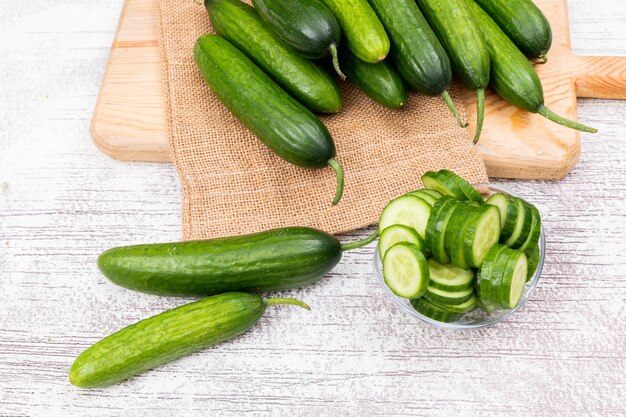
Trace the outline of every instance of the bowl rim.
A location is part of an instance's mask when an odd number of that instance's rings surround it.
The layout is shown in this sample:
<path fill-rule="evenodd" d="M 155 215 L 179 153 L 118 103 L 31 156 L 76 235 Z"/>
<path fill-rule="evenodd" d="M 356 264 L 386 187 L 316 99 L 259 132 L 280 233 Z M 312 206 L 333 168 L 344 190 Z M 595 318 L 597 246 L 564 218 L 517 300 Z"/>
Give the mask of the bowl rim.
<path fill-rule="evenodd" d="M 546 251 L 546 244 L 545 231 L 542 223 L 539 242 L 540 252 L 540 258 L 535 273 L 530 281 L 525 284 L 525 289 L 521 299 L 515 308 L 508 310 L 497 310 L 505 312 L 496 317 L 488 318 L 475 322 L 456 322 L 446 323 L 437 321 L 423 315 L 413 308 L 410 304 L 407 299 L 398 296 L 392 292 L 385 282 L 382 273 L 382 263 L 379 254 L 377 241 L 373 255 L 373 264 L 374 274 L 378 282 L 396 307 L 418 320 L 438 328 L 453 330 L 468 330 L 479 329 L 491 326 L 501 322 L 508 318 L 522 307 L 530 297 L 538 285 L 544 266 Z M 491 184 L 478 184 L 477 187 L 486 188 L 493 192 L 499 192 L 514 196 L 519 196 L 504 187 Z"/>

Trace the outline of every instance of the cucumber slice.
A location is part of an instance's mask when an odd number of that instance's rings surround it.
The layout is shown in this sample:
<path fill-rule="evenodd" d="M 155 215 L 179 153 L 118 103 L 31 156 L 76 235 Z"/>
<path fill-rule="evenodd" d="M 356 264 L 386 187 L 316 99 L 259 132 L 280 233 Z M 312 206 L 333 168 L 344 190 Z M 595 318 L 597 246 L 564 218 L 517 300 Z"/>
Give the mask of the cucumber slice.
<path fill-rule="evenodd" d="M 503 307 L 502 302 L 502 287 L 505 280 L 506 267 L 510 258 L 510 253 L 513 249 L 506 247 L 498 256 L 491 272 L 489 294 L 488 300 L 493 304 L 499 307 Z"/>
<path fill-rule="evenodd" d="M 427 193 L 423 192 L 423 190 L 418 190 L 407 193 L 406 195 L 412 195 L 421 198 L 425 201 L 432 207 L 436 203 L 437 199 L 433 196 Z"/>
<path fill-rule="evenodd" d="M 490 248 L 499 241 L 501 229 L 500 211 L 497 207 L 486 204 L 479 207 L 476 213 L 468 218 L 462 234 L 462 243 L 464 247 L 464 260 L 469 266 L 479 268 L 481 267 L 485 257 Z"/>
<path fill-rule="evenodd" d="M 528 267 L 527 280 L 526 282 L 530 281 L 533 277 L 537 269 L 539 263 L 540 257 L 540 249 L 538 245 L 535 245 L 534 247 L 526 252 L 528 260 Z"/>
<path fill-rule="evenodd" d="M 460 189 L 463 194 L 468 200 L 476 202 L 480 204 L 484 204 L 484 200 L 480 193 L 468 182 L 464 179 L 456 174 L 448 170 L 440 170 L 439 175 L 449 179 L 451 181 L 455 182 Z"/>
<path fill-rule="evenodd" d="M 416 245 L 410 243 L 402 242 L 397 243 L 387 250 L 383 260 L 383 275 L 386 283 L 391 290 L 397 295 L 404 298 L 419 298 L 428 290 L 429 274 L 428 264 L 424 254 L 420 251 Z"/>
<path fill-rule="evenodd" d="M 541 218 L 539 210 L 533 205 L 529 203 L 525 202 L 526 205 L 530 208 L 531 214 L 531 223 L 530 228 L 527 239 L 524 242 L 519 248 L 520 251 L 525 252 L 528 248 L 532 248 L 537 245 L 540 237 L 541 229 Z"/>
<path fill-rule="evenodd" d="M 428 261 L 430 277 L 429 287 L 451 292 L 467 290 L 468 288 L 472 288 L 475 278 L 473 271 L 461 269 L 449 264 L 442 264 L 431 258 Z"/>
<path fill-rule="evenodd" d="M 489 197 L 486 201 L 486 203 L 495 206 L 499 209 L 501 217 L 501 229 L 503 230 L 505 226 L 509 204 L 509 199 L 505 194 L 499 193 L 495 193 Z"/>
<path fill-rule="evenodd" d="M 481 303 L 490 308 L 494 305 L 491 301 L 491 282 L 493 269 L 498 258 L 501 252 L 508 248 L 504 245 L 496 244 L 488 251 L 481 268 L 477 275 L 477 292 Z"/>
<path fill-rule="evenodd" d="M 380 233 L 378 246 L 380 258 L 383 259 L 387 250 L 396 243 L 405 242 L 415 244 L 421 252 L 425 253 L 425 246 L 424 242 L 415 229 L 407 226 L 397 224 L 388 227 Z"/>
<path fill-rule="evenodd" d="M 522 245 L 525 241 L 527 239 L 530 228 L 532 217 L 530 208 L 524 204 L 523 200 L 516 197 L 511 197 L 511 204 L 515 203 L 517 206 L 517 210 L 515 222 L 515 228 L 509 237 L 503 243 L 512 248 L 516 248 Z"/>
<path fill-rule="evenodd" d="M 455 208 L 450 218 L 445 231 L 444 244 L 445 251 L 454 265 L 462 269 L 467 269 L 469 266 L 465 259 L 463 240 L 463 232 L 467 219 L 475 213 L 476 208 L 466 201 L 460 201 Z"/>
<path fill-rule="evenodd" d="M 425 187 L 426 188 L 435 190 L 445 195 L 449 195 L 460 199 L 474 201 L 480 204 L 485 202 L 480 194 L 473 186 L 453 172 L 446 170 L 441 170 L 437 172 L 429 171 L 422 176 L 422 181 Z"/>
<path fill-rule="evenodd" d="M 443 195 L 439 192 L 435 190 L 429 189 L 423 189 L 419 191 L 421 191 L 424 193 L 426 193 L 436 198 L 437 199 L 441 198 Z"/>
<path fill-rule="evenodd" d="M 517 306 L 521 298 L 525 284 L 527 280 L 528 262 L 526 255 L 524 253 L 517 250 L 513 250 L 509 257 L 507 264 L 503 273 L 500 294 L 501 306 L 506 309 L 511 309 Z"/>
<path fill-rule="evenodd" d="M 453 292 L 451 291 L 447 291 L 435 288 L 429 285 L 427 291 L 424 295 L 424 298 L 434 303 L 447 306 L 448 305 L 458 305 L 463 303 L 467 301 L 474 293 L 473 287 L 463 290 Z"/>
<path fill-rule="evenodd" d="M 466 313 L 471 311 L 475 309 L 477 305 L 477 296 L 473 293 L 466 301 L 460 304 L 456 305 L 443 305 L 432 302 L 431 303 L 448 311 L 456 313 Z"/>
<path fill-rule="evenodd" d="M 444 196 L 438 200 L 433 207 L 432 212 L 427 225 L 425 240 L 426 245 L 431 251 L 434 258 L 443 263 L 450 262 L 449 256 L 446 254 L 444 246 L 445 231 L 451 216 L 459 201 L 449 196 Z"/>
<path fill-rule="evenodd" d="M 379 230 L 382 231 L 388 227 L 396 224 L 400 224 L 414 228 L 424 239 L 426 225 L 432 209 L 432 207 L 419 197 L 409 195 L 405 195 L 391 201 L 382 211 L 379 221 Z"/>
<path fill-rule="evenodd" d="M 421 314 L 434 320 L 447 323 L 456 321 L 460 319 L 462 315 L 461 313 L 454 313 L 446 310 L 421 298 L 412 300 L 411 301 L 411 305 Z"/>
<path fill-rule="evenodd" d="M 518 205 L 513 197 L 500 193 L 496 193 L 488 198 L 487 203 L 495 206 L 499 208 L 501 216 L 501 227 L 500 242 L 503 243 L 509 238 L 514 231 L 517 223 Z"/>

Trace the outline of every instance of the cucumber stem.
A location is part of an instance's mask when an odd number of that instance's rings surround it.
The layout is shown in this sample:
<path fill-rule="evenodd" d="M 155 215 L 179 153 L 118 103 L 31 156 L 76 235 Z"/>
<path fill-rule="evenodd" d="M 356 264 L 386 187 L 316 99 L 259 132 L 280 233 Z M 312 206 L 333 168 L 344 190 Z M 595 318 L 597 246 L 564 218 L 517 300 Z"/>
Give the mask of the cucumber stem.
<path fill-rule="evenodd" d="M 341 247 L 342 251 L 348 251 L 362 247 L 372 242 L 378 238 L 379 234 L 378 230 L 377 229 L 374 233 L 367 237 L 363 239 L 353 242 L 342 244 L 341 243 Z"/>
<path fill-rule="evenodd" d="M 534 65 L 543 65 L 547 63 L 548 61 L 548 59 L 547 54 L 543 54 L 539 56 L 538 60 L 533 62 Z"/>
<path fill-rule="evenodd" d="M 449 91 L 444 91 L 442 94 L 443 99 L 447 106 L 453 114 L 455 117 L 460 127 L 465 128 L 468 126 L 468 123 L 463 123 L 461 119 L 460 115 L 457 109 L 448 92 Z"/>
<path fill-rule="evenodd" d="M 342 80 L 346 80 L 346 75 L 342 72 L 340 68 L 338 56 L 337 45 L 334 43 L 332 43 L 329 48 L 331 54 L 333 67 Z"/>
<path fill-rule="evenodd" d="M 480 138 L 484 120 L 484 108 L 485 88 L 480 89 L 476 90 L 477 98 L 477 122 L 474 139 L 472 143 L 477 144 Z"/>
<path fill-rule="evenodd" d="M 267 306 L 280 305 L 293 305 L 298 306 L 307 310 L 311 310 L 310 306 L 309 306 L 305 303 L 299 300 L 291 298 L 272 298 L 265 300 L 266 307 Z"/>
<path fill-rule="evenodd" d="M 328 165 L 335 171 L 337 179 L 337 184 L 336 193 L 332 203 L 333 207 L 334 206 L 339 203 L 342 197 L 344 188 L 344 175 L 343 170 L 341 166 L 335 158 L 332 158 L 328 161 Z"/>
<path fill-rule="evenodd" d="M 593 128 L 577 122 L 570 120 L 558 115 L 543 105 L 541 105 L 536 112 L 549 120 L 566 127 L 584 132 L 592 133 L 596 133 L 597 129 Z"/>

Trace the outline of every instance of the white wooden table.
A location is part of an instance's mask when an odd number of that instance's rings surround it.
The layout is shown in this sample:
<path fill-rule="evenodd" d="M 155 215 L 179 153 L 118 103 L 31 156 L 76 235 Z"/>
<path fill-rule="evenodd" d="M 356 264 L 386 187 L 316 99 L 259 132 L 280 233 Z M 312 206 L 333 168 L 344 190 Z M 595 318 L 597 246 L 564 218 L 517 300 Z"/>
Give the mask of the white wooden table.
<path fill-rule="evenodd" d="M 291 416 L 522 415 L 626 415 L 626 102 L 589 100 L 579 102 L 579 119 L 600 129 L 598 136 L 584 135 L 582 159 L 571 175 L 561 182 L 505 182 L 509 187 L 536 202 L 543 209 L 549 249 L 543 281 L 524 309 L 505 323 L 483 331 L 445 332 L 429 328 L 400 313 L 384 296 L 371 274 L 371 247 L 347 254 L 339 267 L 316 285 L 290 293 L 312 304 L 313 312 L 290 308 L 271 309 L 254 330 L 233 341 L 188 357 L 105 390 L 81 391 L 67 382 L 67 370 L 77 354 L 101 337 L 142 318 L 188 301 L 140 294 L 115 287 L 100 275 L 94 261 L 103 249 L 116 245 L 173 240 L 180 238 L 180 188 L 172 165 L 116 162 L 99 153 L 92 144 L 87 129 L 122 1 L 71 0 L 16 2 L 0 1 L 0 416 L 128 416 L 287 415 Z M 579 54 L 626 54 L 626 8 L 621 0 L 570 0 L 573 47 Z"/>

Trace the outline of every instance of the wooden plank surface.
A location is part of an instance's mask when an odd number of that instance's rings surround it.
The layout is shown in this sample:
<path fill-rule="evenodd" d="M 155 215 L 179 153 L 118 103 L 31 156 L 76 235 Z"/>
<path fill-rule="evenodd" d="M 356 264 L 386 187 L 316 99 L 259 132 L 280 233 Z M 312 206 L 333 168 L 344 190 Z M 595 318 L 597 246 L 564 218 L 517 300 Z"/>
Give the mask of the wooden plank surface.
<path fill-rule="evenodd" d="M 99 148 L 115 159 L 132 160 L 169 161 L 169 151 L 160 78 L 159 52 L 153 7 L 155 0 L 126 0 L 91 125 L 92 138 Z M 486 99 L 486 120 L 481 141 L 478 147 L 491 177 L 555 179 L 564 177 L 577 162 L 580 151 L 579 133 L 555 124 L 537 115 L 533 115 L 506 104 L 493 93 L 488 92 Z M 576 120 L 576 96 L 606 98 L 626 98 L 626 57 L 578 57 L 571 53 L 568 14 L 565 0 L 537 0 L 552 24 L 554 41 L 549 64 L 536 67 L 543 81 L 547 105 L 557 113 Z M 467 91 L 465 98 L 471 123 L 475 120 L 475 98 L 473 92 Z"/>
<path fill-rule="evenodd" d="M 540 205 L 545 215 L 549 252 L 543 280 L 527 306 L 510 320 L 492 329 L 454 334 L 432 329 L 403 316 L 383 295 L 370 270 L 371 247 L 347 254 L 339 267 L 316 285 L 286 294 L 301 297 L 315 308 L 309 312 L 286 308 L 270 310 L 255 329 L 232 342 L 196 354 L 109 389 L 82 392 L 67 383 L 67 372 L 74 357 L 101 337 L 135 321 L 187 301 L 133 293 L 110 284 L 98 273 L 94 260 L 103 249 L 116 245 L 171 240 L 180 238 L 180 187 L 172 164 L 128 163 L 111 160 L 94 147 L 87 132 L 122 1 L 68 0 L 0 3 L 0 199 L 0 416 L 193 416 L 504 416 L 625 415 L 626 367 L 626 198 L 626 101 L 579 100 L 580 119 L 601 129 L 600 135 L 583 137 L 581 161 L 565 180 L 556 182 L 530 181 L 501 182 Z M 619 0 L 570 0 L 574 51 L 581 53 L 624 54 L 626 50 L 626 11 Z M 362 231 L 341 238 L 346 240 L 366 235 Z"/>

